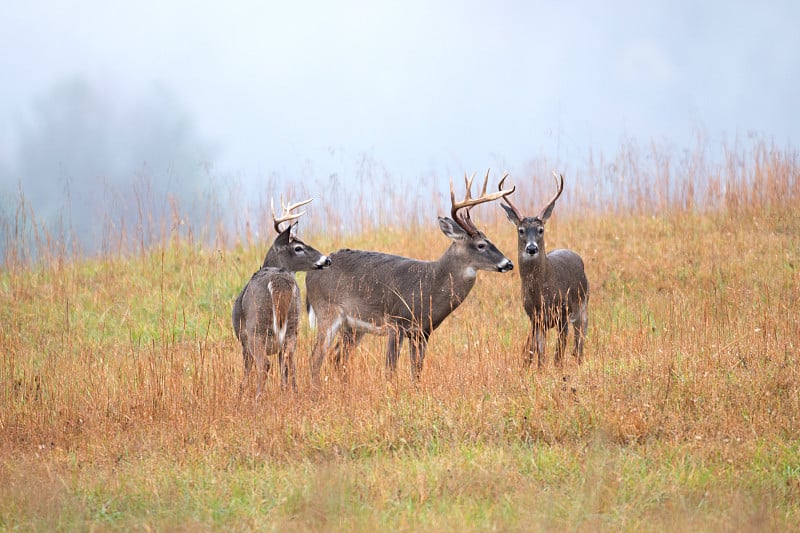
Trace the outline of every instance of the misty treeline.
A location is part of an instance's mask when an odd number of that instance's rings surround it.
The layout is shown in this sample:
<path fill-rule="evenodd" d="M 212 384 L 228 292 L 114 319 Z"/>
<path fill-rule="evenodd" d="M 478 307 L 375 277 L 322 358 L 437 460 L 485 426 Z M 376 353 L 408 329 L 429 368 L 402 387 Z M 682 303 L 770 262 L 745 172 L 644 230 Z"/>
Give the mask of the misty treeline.
<path fill-rule="evenodd" d="M 33 98 L 30 107 L 21 114 L 17 123 L 15 143 L 0 162 L 0 219 L 5 235 L 0 250 L 12 243 L 31 249 L 31 241 L 46 239 L 49 245 L 60 246 L 68 253 L 93 253 L 113 245 L 113 240 L 128 235 L 142 240 L 154 238 L 165 225 L 178 231 L 208 215 L 214 146 L 196 133 L 190 116 L 168 91 L 155 87 L 128 100 L 82 78 L 58 82 L 43 94 Z"/>
<path fill-rule="evenodd" d="M 58 82 L 43 93 L 35 96 L 14 125 L 15 137 L 12 148 L 0 151 L 0 264 L 35 261 L 44 254 L 65 257 L 130 250 L 143 251 L 167 239 L 188 237 L 203 242 L 216 242 L 221 232 L 238 240 L 272 240 L 271 200 L 278 204 L 285 195 L 287 203 L 311 197 L 315 199 L 303 221 L 304 229 L 338 234 L 357 228 L 433 217 L 431 206 L 434 184 L 448 182 L 440 176 L 428 176 L 426 185 L 415 178 L 411 188 L 386 187 L 391 178 L 384 167 L 368 153 L 345 158 L 339 168 L 324 168 L 309 160 L 289 177 L 273 173 L 242 183 L 237 176 L 221 175 L 214 162 L 217 145 L 198 134 L 188 113 L 170 92 L 157 86 L 131 99 L 82 78 Z M 398 209 L 386 210 L 387 204 Z M 365 203 L 366 197 L 377 201 Z"/>
<path fill-rule="evenodd" d="M 344 244 L 347 234 L 389 226 L 431 229 L 435 237 L 436 216 L 449 213 L 451 177 L 459 197 L 463 192 L 463 173 L 439 168 L 409 176 L 395 176 L 370 153 L 332 157 L 336 164 L 309 160 L 299 169 L 255 179 L 250 187 L 218 173 L 214 166 L 215 146 L 196 132 L 190 116 L 170 93 L 155 87 L 131 101 L 81 79 L 58 83 L 32 101 L 31 108 L 19 121 L 14 149 L 0 152 L 0 264 L 31 261 L 46 253 L 58 257 L 146 249 L 175 237 L 226 245 L 236 241 L 265 243 L 271 241 L 270 199 L 286 195 L 288 201 L 315 198 L 302 222 L 303 233 L 323 232 Z M 552 171 L 564 172 L 566 185 L 558 208 L 561 216 L 589 211 L 650 214 L 679 210 L 736 208 L 740 205 L 763 206 L 775 201 L 794 206 L 800 194 L 800 157 L 793 145 L 781 146 L 759 134 L 712 142 L 707 134 L 698 131 L 696 146 L 678 150 L 671 144 L 622 139 L 616 154 L 592 153 L 571 163 L 537 156 L 511 173 L 511 184 L 517 186 L 515 202 L 529 210 L 538 207 L 555 192 Z M 502 217 L 501 209 L 478 211 L 479 224 Z M 504 169 L 495 164 L 490 179 L 493 188 Z M 486 168 L 477 170 L 481 182 Z"/>

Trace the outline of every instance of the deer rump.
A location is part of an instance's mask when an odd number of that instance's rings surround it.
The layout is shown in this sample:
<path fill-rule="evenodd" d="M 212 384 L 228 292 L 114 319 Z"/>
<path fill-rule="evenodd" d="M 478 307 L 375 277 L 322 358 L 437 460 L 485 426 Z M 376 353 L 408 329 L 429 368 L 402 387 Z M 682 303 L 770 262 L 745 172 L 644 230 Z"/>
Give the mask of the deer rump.
<path fill-rule="evenodd" d="M 253 275 L 248 283 L 239 295 L 234 305 L 232 318 L 234 330 L 244 349 L 245 357 L 253 358 L 253 352 L 263 350 L 264 355 L 280 352 L 289 336 L 295 335 L 300 313 L 301 302 L 294 275 L 286 270 L 270 267 L 263 267 Z"/>
<path fill-rule="evenodd" d="M 329 330 L 332 337 L 340 328 L 345 332 L 385 335 L 395 331 L 408 337 L 429 336 L 453 310 L 463 302 L 475 282 L 474 272 L 457 279 L 451 273 L 439 274 L 433 263 L 378 252 L 344 249 L 331 255 L 331 266 L 324 271 L 312 271 L 307 273 L 306 282 L 309 311 L 314 313 L 319 328 Z M 449 294 L 449 298 L 442 298 L 442 293 Z"/>

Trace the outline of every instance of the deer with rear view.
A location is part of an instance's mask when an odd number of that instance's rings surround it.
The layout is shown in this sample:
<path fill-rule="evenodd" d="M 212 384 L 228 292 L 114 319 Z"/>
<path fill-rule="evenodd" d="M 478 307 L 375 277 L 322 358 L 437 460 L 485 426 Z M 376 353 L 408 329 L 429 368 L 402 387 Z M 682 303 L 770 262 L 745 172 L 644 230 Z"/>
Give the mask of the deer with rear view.
<path fill-rule="evenodd" d="M 286 389 L 288 382 L 296 390 L 294 354 L 296 348 L 301 305 L 299 288 L 295 279 L 295 272 L 327 268 L 331 263 L 329 258 L 297 238 L 295 234 L 297 223 L 293 222 L 306 212 L 291 213 L 295 209 L 312 202 L 309 200 L 286 206 L 282 200 L 283 216 L 276 217 L 273 205 L 272 211 L 274 227 L 278 235 L 268 252 L 262 266 L 250 279 L 235 301 L 232 312 L 232 321 L 235 334 L 242 346 L 244 374 L 240 387 L 242 391 L 255 363 L 257 374 L 257 385 L 256 400 L 260 397 L 265 379 L 271 365 L 268 356 L 277 352 L 282 388 Z M 281 231 L 280 224 L 290 222 L 287 227 Z"/>
<path fill-rule="evenodd" d="M 419 381 L 429 336 L 465 299 L 475 283 L 478 270 L 505 272 L 512 270 L 513 263 L 499 251 L 473 223 L 469 214 L 472 207 L 510 194 L 513 190 L 487 194 L 486 189 L 489 175 L 488 171 L 480 198 L 472 198 L 470 191 L 473 178 L 465 179 L 467 191 L 464 201 L 456 202 L 451 180 L 451 217 L 438 217 L 440 229 L 453 243 L 437 261 L 424 261 L 376 252 L 345 249 L 331 254 L 332 266 L 324 271 L 309 272 L 306 279 L 309 310 L 317 319 L 317 335 L 311 358 L 312 383 L 318 385 L 322 362 L 339 334 L 339 339 L 334 347 L 336 367 L 343 367 L 346 376 L 349 353 L 367 333 L 388 336 L 385 364 L 388 378 L 394 374 L 400 349 L 404 339 L 409 341 L 412 378 Z"/>
<path fill-rule="evenodd" d="M 526 217 L 510 202 L 508 194 L 504 196 L 502 206 L 508 218 L 517 227 L 518 243 L 518 258 L 524 309 L 531 322 L 531 330 L 527 337 L 524 350 L 526 364 L 530 365 L 536 355 L 539 368 L 545 363 L 545 353 L 546 329 L 557 328 L 559 335 L 554 360 L 557 365 L 562 365 L 562 357 L 567 341 L 569 322 L 574 327 L 574 350 L 578 363 L 582 363 L 584 342 L 588 326 L 588 310 L 589 286 L 582 258 L 576 253 L 567 249 L 559 249 L 546 253 L 544 236 L 545 224 L 552 214 L 555 203 L 563 191 L 564 183 L 563 176 L 555 173 L 558 191 L 536 217 Z M 506 176 L 500 182 L 501 189 Z"/>

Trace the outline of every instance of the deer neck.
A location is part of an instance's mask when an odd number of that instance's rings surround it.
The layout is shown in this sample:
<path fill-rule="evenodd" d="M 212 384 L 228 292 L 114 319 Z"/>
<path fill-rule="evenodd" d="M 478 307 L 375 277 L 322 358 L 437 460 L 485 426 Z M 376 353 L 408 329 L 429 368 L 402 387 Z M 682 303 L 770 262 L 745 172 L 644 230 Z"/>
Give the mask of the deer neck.
<path fill-rule="evenodd" d="M 262 268 L 268 267 L 279 268 L 285 268 L 279 252 L 275 249 L 275 245 L 273 244 L 268 251 L 266 255 L 263 263 Z"/>
<path fill-rule="evenodd" d="M 476 269 L 463 259 L 458 252 L 455 243 L 436 261 L 432 262 L 434 287 L 444 291 L 449 291 L 452 297 L 458 300 L 459 304 L 466 297 L 473 287 L 477 277 L 477 273 Z"/>
<path fill-rule="evenodd" d="M 546 256 L 546 251 L 543 246 L 539 253 L 534 257 L 530 257 L 525 255 L 523 250 L 520 250 L 518 257 L 520 271 L 520 275 L 523 280 L 523 287 L 527 287 L 527 290 L 536 295 L 540 295 L 547 291 L 551 276 L 551 269 Z"/>

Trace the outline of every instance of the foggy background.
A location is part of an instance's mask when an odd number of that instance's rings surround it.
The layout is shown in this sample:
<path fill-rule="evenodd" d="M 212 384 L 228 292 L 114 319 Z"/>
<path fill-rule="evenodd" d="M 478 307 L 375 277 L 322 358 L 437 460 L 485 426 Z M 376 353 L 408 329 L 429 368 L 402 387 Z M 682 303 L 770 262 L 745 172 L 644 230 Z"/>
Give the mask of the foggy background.
<path fill-rule="evenodd" d="M 236 2 L 214 5 L 187 1 L 122 3 L 97 1 L 32 1 L 7 5 L 0 20 L 0 212 L 5 232 L 12 231 L 22 200 L 53 233 L 74 234 L 82 251 L 95 251 L 114 235 L 141 225 L 227 218 L 232 210 L 264 211 L 271 196 L 299 191 L 315 197 L 314 208 L 345 209 L 343 191 L 358 188 L 377 200 L 388 178 L 399 182 L 396 194 L 446 193 L 450 175 L 458 179 L 465 173 L 508 170 L 517 184 L 536 178 L 550 180 L 549 170 L 557 169 L 576 181 L 603 157 L 612 159 L 622 146 L 655 144 L 678 157 L 703 141 L 712 160 L 723 145 L 753 135 L 786 148 L 800 138 L 800 31 L 800 2 L 751 2 L 726 1 L 578 2 Z M 419 212 L 414 220 L 434 220 L 435 213 Z M 381 189 L 371 191 L 369 181 L 377 179 Z"/>

